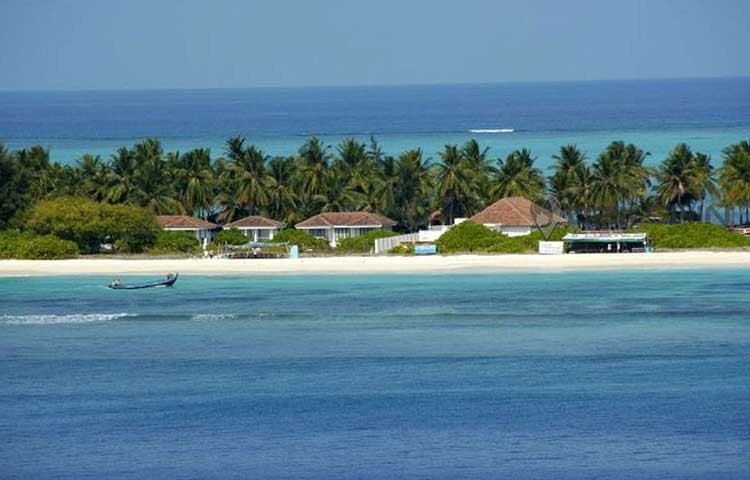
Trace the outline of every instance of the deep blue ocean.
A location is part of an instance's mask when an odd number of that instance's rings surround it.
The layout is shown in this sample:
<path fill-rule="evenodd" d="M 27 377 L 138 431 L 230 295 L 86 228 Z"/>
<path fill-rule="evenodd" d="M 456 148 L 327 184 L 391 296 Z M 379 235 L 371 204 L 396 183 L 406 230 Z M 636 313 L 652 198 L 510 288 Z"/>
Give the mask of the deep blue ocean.
<path fill-rule="evenodd" d="M 247 478 L 272 479 L 428 479 L 750 479 L 750 270 L 630 271 L 530 274 L 217 277 L 181 277 L 175 288 L 114 292 L 104 287 L 109 277 L 0 278 L 0 478 L 40 479 Z"/>
<path fill-rule="evenodd" d="M 421 148 L 433 161 L 445 143 L 461 143 L 473 137 L 490 148 L 490 157 L 504 156 L 515 148 L 530 148 L 544 169 L 562 144 L 576 143 L 593 159 L 611 140 L 631 141 L 652 154 L 648 162 L 657 164 L 678 142 L 687 142 L 697 150 L 712 155 L 716 164 L 721 162 L 721 149 L 750 135 L 750 78 L 618 81 L 379 87 L 281 88 L 205 90 L 0 92 L 0 140 L 12 149 L 41 144 L 51 148 L 53 160 L 71 164 L 87 152 L 108 158 L 117 148 L 151 136 L 161 138 L 167 149 L 183 151 L 198 147 L 210 147 L 214 156 L 222 155 L 226 138 L 238 134 L 263 147 L 269 155 L 293 154 L 308 136 L 317 135 L 333 146 L 347 135 L 364 141 L 374 134 L 387 153 L 394 154 L 413 148 Z M 474 133 L 470 130 L 514 130 L 507 133 Z"/>

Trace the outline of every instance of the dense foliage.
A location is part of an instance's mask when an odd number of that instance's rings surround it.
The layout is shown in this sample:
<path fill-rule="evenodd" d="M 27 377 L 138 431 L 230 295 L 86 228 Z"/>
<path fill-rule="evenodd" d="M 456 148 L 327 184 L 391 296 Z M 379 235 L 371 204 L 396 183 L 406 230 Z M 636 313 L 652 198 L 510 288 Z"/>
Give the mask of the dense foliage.
<path fill-rule="evenodd" d="M 325 253 L 331 250 L 331 248 L 325 239 L 317 238 L 309 234 L 302 230 L 290 229 L 286 229 L 276 234 L 271 242 L 287 242 L 298 245 L 300 251 L 303 252 Z"/>
<path fill-rule="evenodd" d="M 77 197 L 61 197 L 48 200 L 42 200 L 32 209 L 26 222 L 26 227 L 33 232 L 43 235 L 50 234 L 74 242 L 82 252 L 89 253 L 98 252 L 103 244 L 112 245 L 116 250 L 124 252 L 140 252 L 153 244 L 159 229 L 153 214 L 141 208 L 129 205 L 111 205 Z"/>
<path fill-rule="evenodd" d="M 393 236 L 398 234 L 391 231 L 383 230 L 373 230 L 359 237 L 345 238 L 338 242 L 336 249 L 337 252 L 346 253 L 370 253 L 373 249 L 375 244 L 375 240 L 381 238 L 385 238 Z"/>
<path fill-rule="evenodd" d="M 78 250 L 76 244 L 70 241 L 61 239 L 52 235 L 38 235 L 28 232 L 21 233 L 17 231 L 4 231 L 0 233 L 0 259 L 57 259 L 72 258 L 78 255 Z"/>
<path fill-rule="evenodd" d="M 185 253 L 195 253 L 200 251 L 200 245 L 198 240 L 192 233 L 176 231 L 160 231 L 157 235 L 154 243 L 150 250 L 154 254 Z"/>
<path fill-rule="evenodd" d="M 413 231 L 435 221 L 450 223 L 457 217 L 469 217 L 503 196 L 521 195 L 531 199 L 546 192 L 558 197 L 571 225 L 586 228 L 624 228 L 653 219 L 673 223 L 703 219 L 706 200 L 740 212 L 739 223 L 750 221 L 750 141 L 744 140 L 725 148 L 721 168 L 714 168 L 710 157 L 681 143 L 655 168 L 644 165 L 649 153 L 622 141 L 613 142 L 591 160 L 573 144 L 561 147 L 547 180 L 535 163 L 535 156 L 527 149 L 516 150 L 501 158 L 494 158 L 473 139 L 462 145 L 446 145 L 434 160 L 428 160 L 418 148 L 393 156 L 386 155 L 374 139 L 366 144 L 348 137 L 332 148 L 317 138 L 309 138 L 293 156 L 272 158 L 240 137 L 229 138 L 221 155 L 215 159 L 207 148 L 184 152 L 164 152 L 159 140 L 151 139 L 120 149 L 107 159 L 85 154 L 74 166 L 50 162 L 48 150 L 38 146 L 11 152 L 0 144 L 0 228 L 26 228 L 43 234 L 52 233 L 73 241 L 86 253 L 97 251 L 101 243 L 113 243 L 120 251 L 141 251 L 155 241 L 156 228 L 146 217 L 155 214 L 188 214 L 224 223 L 249 214 L 261 214 L 290 224 L 324 211 L 364 210 L 381 213 L 397 221 L 401 230 Z M 307 241 L 308 248 L 317 248 L 314 242 Z"/>
<path fill-rule="evenodd" d="M 445 232 L 436 242 L 439 253 L 524 253 L 537 251 L 539 241 L 545 239 L 539 231 L 534 231 L 529 235 L 511 237 L 471 221 L 466 221 Z M 567 230 L 563 228 L 556 228 L 550 236 L 548 240 L 560 240 Z"/>
<path fill-rule="evenodd" d="M 640 225 L 637 231 L 648 233 L 651 245 L 656 248 L 669 249 L 692 248 L 727 248 L 750 247 L 750 238 L 728 230 L 724 226 L 705 223 L 685 223 L 672 225 L 650 224 Z"/>
<path fill-rule="evenodd" d="M 214 238 L 212 242 L 216 245 L 241 245 L 251 241 L 241 230 L 234 228 L 221 230 Z"/>

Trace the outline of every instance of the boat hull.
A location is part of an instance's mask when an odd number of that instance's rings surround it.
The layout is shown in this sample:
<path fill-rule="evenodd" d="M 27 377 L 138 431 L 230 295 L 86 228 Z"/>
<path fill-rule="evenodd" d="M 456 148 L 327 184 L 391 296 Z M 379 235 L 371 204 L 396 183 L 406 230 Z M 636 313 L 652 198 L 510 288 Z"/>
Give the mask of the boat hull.
<path fill-rule="evenodd" d="M 108 285 L 109 289 L 120 290 L 133 290 L 150 288 L 161 287 L 171 287 L 176 281 L 179 275 L 175 275 L 175 276 L 166 280 L 162 281 L 155 282 L 143 284 L 123 285 Z"/>

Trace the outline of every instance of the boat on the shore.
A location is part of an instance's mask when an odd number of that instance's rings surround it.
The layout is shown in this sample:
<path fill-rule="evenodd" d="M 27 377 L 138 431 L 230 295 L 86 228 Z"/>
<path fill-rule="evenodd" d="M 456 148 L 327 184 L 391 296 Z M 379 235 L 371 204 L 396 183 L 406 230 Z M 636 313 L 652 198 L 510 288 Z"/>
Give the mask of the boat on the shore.
<path fill-rule="evenodd" d="M 121 283 L 118 279 L 111 282 L 108 286 L 110 289 L 114 289 L 129 290 L 150 288 L 159 287 L 171 287 L 176 281 L 178 277 L 178 273 L 169 273 L 165 280 L 160 280 L 152 282 L 139 284 L 133 284 L 129 285 Z"/>

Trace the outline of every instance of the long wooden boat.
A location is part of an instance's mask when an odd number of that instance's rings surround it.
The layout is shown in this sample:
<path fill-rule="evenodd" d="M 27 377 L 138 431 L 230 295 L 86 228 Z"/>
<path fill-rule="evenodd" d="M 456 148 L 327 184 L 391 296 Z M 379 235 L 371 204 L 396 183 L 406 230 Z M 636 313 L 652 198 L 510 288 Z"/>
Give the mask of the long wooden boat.
<path fill-rule="evenodd" d="M 173 274 L 169 274 L 165 280 L 161 280 L 147 283 L 137 284 L 133 284 L 129 285 L 120 283 L 116 280 L 109 284 L 108 287 L 112 289 L 130 290 L 139 289 L 151 288 L 158 287 L 171 287 L 176 281 L 178 277 L 177 273 Z"/>

